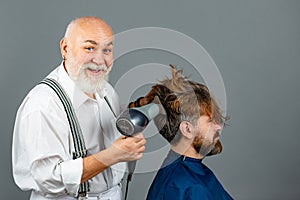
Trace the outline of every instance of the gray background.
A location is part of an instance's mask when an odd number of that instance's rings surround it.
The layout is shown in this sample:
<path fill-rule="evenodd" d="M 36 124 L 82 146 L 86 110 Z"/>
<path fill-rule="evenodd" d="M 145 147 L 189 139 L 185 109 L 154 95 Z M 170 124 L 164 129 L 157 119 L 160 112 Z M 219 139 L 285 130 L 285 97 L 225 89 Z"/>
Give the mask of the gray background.
<path fill-rule="evenodd" d="M 224 129 L 222 139 L 224 147 L 223 154 L 205 159 L 205 163 L 211 167 L 225 187 L 235 199 L 300 199 L 300 175 L 299 171 L 300 157 L 298 152 L 300 99 L 299 89 L 300 33 L 300 0 L 256 0 L 248 1 L 242 0 L 177 1 L 173 0 L 161 1 L 96 1 L 28 0 L 24 1 L 8 0 L 1 1 L 0 14 L 0 52 L 1 124 L 0 154 L 1 162 L 0 181 L 1 199 L 28 199 L 30 193 L 20 191 L 13 182 L 11 168 L 11 150 L 12 132 L 16 110 L 27 92 L 56 66 L 61 62 L 59 50 L 59 41 L 63 34 L 66 24 L 75 17 L 86 15 L 95 15 L 104 19 L 118 33 L 133 28 L 150 26 L 167 28 L 179 31 L 193 38 L 205 48 L 219 68 L 226 88 L 228 113 L 231 117 L 230 126 Z M 111 75 L 111 81 L 114 85 L 120 76 L 131 68 L 139 64 L 154 62 L 165 64 L 173 63 L 188 66 L 184 60 L 166 52 L 151 50 L 131 52 L 117 60 Z M 130 190 L 129 199 L 143 199 L 155 172 L 135 174 Z"/>

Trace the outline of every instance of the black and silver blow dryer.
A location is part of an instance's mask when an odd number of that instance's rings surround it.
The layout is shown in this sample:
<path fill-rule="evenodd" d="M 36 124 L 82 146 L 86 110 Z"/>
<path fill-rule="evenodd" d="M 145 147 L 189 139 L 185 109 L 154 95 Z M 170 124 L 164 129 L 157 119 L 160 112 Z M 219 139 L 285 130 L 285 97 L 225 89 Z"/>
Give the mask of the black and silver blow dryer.
<path fill-rule="evenodd" d="M 129 108 L 123 111 L 117 118 L 116 122 L 116 126 L 119 132 L 124 135 L 128 137 L 130 137 L 137 133 L 142 132 L 153 118 L 159 114 L 159 107 L 156 103 L 152 103 L 139 107 Z M 129 162 L 128 163 L 128 174 L 126 187 L 125 194 L 125 200 L 127 199 L 128 185 L 128 184 L 131 180 L 134 171 L 136 166 L 136 161 L 131 161 Z"/>
<path fill-rule="evenodd" d="M 137 133 L 143 131 L 151 120 L 156 116 L 159 114 L 159 107 L 156 103 L 152 103 L 139 107 L 129 108 L 123 111 L 118 117 L 116 121 L 116 126 L 120 133 L 126 136 L 132 136 Z"/>

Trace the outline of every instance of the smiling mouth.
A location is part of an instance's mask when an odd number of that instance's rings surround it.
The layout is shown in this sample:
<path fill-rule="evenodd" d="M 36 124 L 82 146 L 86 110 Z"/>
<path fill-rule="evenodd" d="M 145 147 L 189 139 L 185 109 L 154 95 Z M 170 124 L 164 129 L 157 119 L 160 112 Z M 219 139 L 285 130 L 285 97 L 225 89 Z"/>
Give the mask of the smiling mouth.
<path fill-rule="evenodd" d="M 101 72 L 106 72 L 106 70 L 102 69 L 94 69 L 88 68 L 86 69 L 94 74 L 103 73 Z"/>
<path fill-rule="evenodd" d="M 102 69 L 96 70 L 94 69 L 89 69 L 90 71 L 94 72 L 105 71 Z"/>

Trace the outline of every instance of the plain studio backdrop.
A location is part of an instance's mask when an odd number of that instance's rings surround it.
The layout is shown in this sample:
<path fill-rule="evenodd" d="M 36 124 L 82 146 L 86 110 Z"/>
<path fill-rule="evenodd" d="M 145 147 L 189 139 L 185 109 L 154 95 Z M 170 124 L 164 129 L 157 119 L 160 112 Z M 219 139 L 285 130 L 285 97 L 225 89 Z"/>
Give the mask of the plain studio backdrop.
<path fill-rule="evenodd" d="M 228 192 L 236 199 L 250 200 L 257 199 L 299 199 L 300 193 L 300 156 L 298 151 L 300 138 L 299 127 L 300 97 L 299 80 L 300 68 L 300 0 L 255 0 L 251 1 L 239 0 L 179 1 L 175 0 L 157 1 L 118 1 L 42 0 L 3 0 L 0 9 L 0 52 L 1 124 L 1 150 L 0 193 L 1 199 L 28 199 L 30 193 L 21 191 L 15 184 L 12 177 L 11 152 L 12 134 L 17 108 L 28 91 L 61 62 L 59 47 L 59 41 L 62 37 L 66 26 L 71 19 L 86 15 L 93 15 L 104 19 L 112 28 L 115 34 L 141 27 L 159 27 L 185 34 L 201 45 L 211 57 L 218 68 L 225 86 L 226 98 L 226 111 L 230 116 L 229 126 L 223 130 L 221 139 L 224 147 L 223 154 L 212 157 L 208 157 L 204 161 L 214 172 Z M 115 86 L 124 74 L 130 74 L 130 70 L 138 66 L 154 63 L 163 65 L 174 64 L 184 67 L 184 74 L 189 75 L 195 80 L 200 80 L 197 74 L 193 72 L 191 63 L 187 59 L 166 50 L 146 48 L 128 52 L 117 59 L 110 76 L 111 83 Z M 130 187 L 129 200 L 139 200 L 144 199 L 156 171 L 150 170 L 135 175 Z M 133 96 L 143 95 L 149 88 L 152 83 L 137 86 L 136 92 L 129 91 Z M 148 138 L 147 153 L 167 144 L 157 142 L 151 146 L 152 137 Z M 188 55 L 197 53 L 193 47 L 183 46 L 181 50 Z M 141 42 L 147 38 L 135 38 Z M 178 41 L 174 40 L 172 42 L 176 47 Z M 215 81 L 212 76 L 208 81 Z"/>

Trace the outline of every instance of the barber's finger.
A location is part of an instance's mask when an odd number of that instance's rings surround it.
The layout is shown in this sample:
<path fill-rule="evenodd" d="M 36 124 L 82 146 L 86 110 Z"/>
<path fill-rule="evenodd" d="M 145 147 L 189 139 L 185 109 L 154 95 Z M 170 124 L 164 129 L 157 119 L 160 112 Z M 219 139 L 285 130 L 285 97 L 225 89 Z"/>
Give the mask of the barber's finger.
<path fill-rule="evenodd" d="M 143 153 L 145 150 L 145 146 L 141 146 L 141 148 L 140 146 L 137 152 L 138 153 Z"/>
<path fill-rule="evenodd" d="M 143 134 L 140 132 L 136 134 L 132 137 L 137 138 L 144 138 Z"/>
<path fill-rule="evenodd" d="M 124 135 L 120 136 L 120 137 L 116 139 L 119 140 L 123 140 L 129 137 L 125 136 L 122 136 Z"/>
<path fill-rule="evenodd" d="M 145 145 L 147 141 L 145 140 L 147 139 L 143 138 L 137 142 L 139 145 Z"/>
<path fill-rule="evenodd" d="M 146 142 L 146 139 L 142 139 L 138 141 L 137 141 L 134 142 L 133 146 L 137 147 L 135 148 L 140 148 L 144 146 L 145 146 Z"/>
<path fill-rule="evenodd" d="M 135 159 L 138 160 L 142 158 L 143 156 L 143 152 L 139 152 L 135 154 Z"/>

